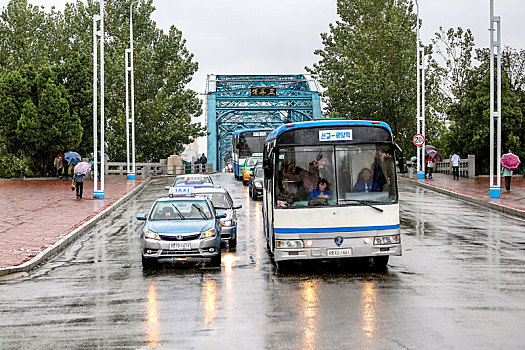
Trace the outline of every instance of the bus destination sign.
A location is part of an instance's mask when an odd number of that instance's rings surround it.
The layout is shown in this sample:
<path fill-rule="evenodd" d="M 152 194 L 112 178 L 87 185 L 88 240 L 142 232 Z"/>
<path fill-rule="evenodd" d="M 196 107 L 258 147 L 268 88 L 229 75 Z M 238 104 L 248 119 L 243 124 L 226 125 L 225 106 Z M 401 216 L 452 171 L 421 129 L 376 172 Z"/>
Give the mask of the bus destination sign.
<path fill-rule="evenodd" d="M 349 141 L 353 140 L 352 134 L 352 130 L 350 129 L 344 129 L 342 130 L 325 130 L 319 131 L 319 141 Z"/>
<path fill-rule="evenodd" d="M 276 96 L 276 88 L 252 88 L 250 89 L 251 93 L 251 96 Z"/>

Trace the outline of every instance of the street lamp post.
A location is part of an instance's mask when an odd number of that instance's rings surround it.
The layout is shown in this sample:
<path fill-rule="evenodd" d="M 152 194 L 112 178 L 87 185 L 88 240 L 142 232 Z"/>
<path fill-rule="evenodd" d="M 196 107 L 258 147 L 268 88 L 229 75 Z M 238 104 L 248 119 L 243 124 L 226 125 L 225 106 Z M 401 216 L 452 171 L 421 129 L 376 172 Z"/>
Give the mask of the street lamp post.
<path fill-rule="evenodd" d="M 501 157 L 501 31 L 501 18 L 498 16 L 494 16 L 494 1 L 490 0 L 490 183 L 489 187 L 490 198 L 500 198 L 501 186 L 501 179 L 500 175 L 501 167 L 500 161 Z M 495 46 L 497 50 L 497 112 L 494 108 L 494 50 Z M 497 118 L 496 129 L 497 147 L 496 165 L 494 163 L 494 118 Z M 497 40 L 494 39 L 495 25 L 496 22 L 497 34 Z M 496 166 L 496 173 L 494 175 L 495 166 Z"/>
<path fill-rule="evenodd" d="M 417 71 L 416 75 L 417 83 L 417 109 L 416 113 L 417 129 L 417 134 L 423 135 L 423 139 L 424 141 L 422 146 L 417 146 L 417 179 L 425 179 L 425 165 L 421 158 L 424 157 L 426 140 L 425 133 L 425 83 L 424 85 L 425 77 L 425 59 L 424 48 L 420 47 L 419 20 L 419 8 L 418 1 L 416 0 L 417 16 L 416 32 L 417 48 L 417 57 L 416 61 Z"/>
<path fill-rule="evenodd" d="M 130 48 L 125 50 L 126 80 L 126 124 L 127 146 L 127 166 L 128 172 L 127 179 L 134 180 L 136 172 L 135 157 L 135 120 L 134 97 L 134 82 L 133 37 L 133 6 L 141 0 L 137 0 L 130 4 Z M 129 147 L 129 124 L 131 124 L 131 145 L 132 153 L 131 158 L 132 164 L 130 172 Z M 128 96 L 130 96 L 131 103 L 131 120 L 129 117 L 129 104 Z M 129 90 L 128 77 L 128 72 L 129 72 L 131 84 L 131 88 Z"/>
<path fill-rule="evenodd" d="M 105 123 L 104 118 L 104 38 L 104 0 L 100 0 L 100 15 L 94 15 L 93 18 L 93 125 L 94 147 L 94 197 L 104 199 L 104 168 L 105 170 L 104 145 L 105 141 L 104 136 L 104 127 Z M 98 170 L 97 166 L 98 162 L 97 139 L 98 127 L 97 123 L 98 115 L 97 104 L 98 106 L 98 97 L 97 80 L 98 76 L 97 55 L 97 45 L 100 39 L 100 131 L 101 163 L 100 176 L 101 180 L 100 185 L 100 189 L 97 188 L 98 182 Z"/>

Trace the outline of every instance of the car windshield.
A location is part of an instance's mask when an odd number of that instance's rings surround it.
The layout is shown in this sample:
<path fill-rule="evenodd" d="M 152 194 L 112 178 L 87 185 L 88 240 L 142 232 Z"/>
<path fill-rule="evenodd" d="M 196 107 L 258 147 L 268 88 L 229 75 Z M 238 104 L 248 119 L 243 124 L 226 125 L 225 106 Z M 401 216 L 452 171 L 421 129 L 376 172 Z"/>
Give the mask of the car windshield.
<path fill-rule="evenodd" d="M 197 195 L 201 196 L 205 196 L 210 199 L 214 207 L 214 208 L 219 209 L 231 209 L 231 208 L 233 204 L 231 199 L 230 196 L 225 193 L 200 193 Z"/>
<path fill-rule="evenodd" d="M 279 150 L 278 164 L 276 176 L 278 185 L 276 189 L 276 206 L 283 208 L 328 205 L 342 205 L 384 203 L 395 203 L 397 199 L 397 189 L 392 146 L 383 144 L 359 144 L 357 145 L 327 146 L 306 146 L 284 147 Z"/>
<path fill-rule="evenodd" d="M 166 220 L 200 220 L 213 218 L 206 200 L 177 200 L 161 201 L 157 202 L 151 212 L 149 220 L 155 221 Z"/>
<path fill-rule="evenodd" d="M 244 165 L 247 167 L 252 167 L 256 165 L 258 160 L 260 159 L 256 158 L 249 158 Z"/>
<path fill-rule="evenodd" d="M 207 176 L 181 176 L 176 178 L 174 183 L 173 186 L 180 184 L 191 182 L 196 183 L 212 183 L 210 178 Z"/>
<path fill-rule="evenodd" d="M 264 169 L 262 168 L 257 168 L 256 172 L 255 173 L 255 177 L 260 178 L 262 178 L 264 175 Z"/>

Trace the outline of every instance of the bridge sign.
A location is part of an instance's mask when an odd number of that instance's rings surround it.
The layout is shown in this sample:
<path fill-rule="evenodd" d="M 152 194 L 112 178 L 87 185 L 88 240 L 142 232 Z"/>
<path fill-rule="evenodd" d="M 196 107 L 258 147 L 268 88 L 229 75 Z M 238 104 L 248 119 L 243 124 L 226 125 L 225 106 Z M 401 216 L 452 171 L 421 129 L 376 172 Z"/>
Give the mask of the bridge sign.
<path fill-rule="evenodd" d="M 425 137 L 421 134 L 416 134 L 415 136 L 414 134 L 413 141 L 414 145 L 421 147 L 425 142 Z"/>

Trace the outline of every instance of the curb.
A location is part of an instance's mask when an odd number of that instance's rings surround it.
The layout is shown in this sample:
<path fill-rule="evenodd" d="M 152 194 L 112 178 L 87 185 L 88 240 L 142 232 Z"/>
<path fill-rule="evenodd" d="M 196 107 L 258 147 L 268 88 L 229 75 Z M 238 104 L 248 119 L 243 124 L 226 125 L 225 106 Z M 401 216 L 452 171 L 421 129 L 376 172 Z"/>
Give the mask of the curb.
<path fill-rule="evenodd" d="M 409 182 L 421 187 L 432 190 L 436 192 L 454 197 L 475 204 L 499 211 L 509 215 L 516 216 L 521 218 L 525 218 L 525 211 L 518 209 L 509 207 L 501 204 L 490 202 L 470 196 L 462 194 L 449 190 L 434 186 L 403 177 L 399 177 L 400 180 Z"/>
<path fill-rule="evenodd" d="M 42 263 L 60 252 L 84 233 L 95 226 L 100 221 L 109 215 L 114 210 L 129 200 L 133 196 L 142 192 L 151 181 L 152 177 L 149 177 L 138 186 L 113 203 L 107 208 L 96 215 L 91 219 L 72 231 L 67 235 L 63 237 L 57 242 L 40 253 L 30 260 L 22 264 L 10 267 L 0 268 L 0 276 L 3 276 L 15 273 L 26 272 L 28 273 Z"/>

